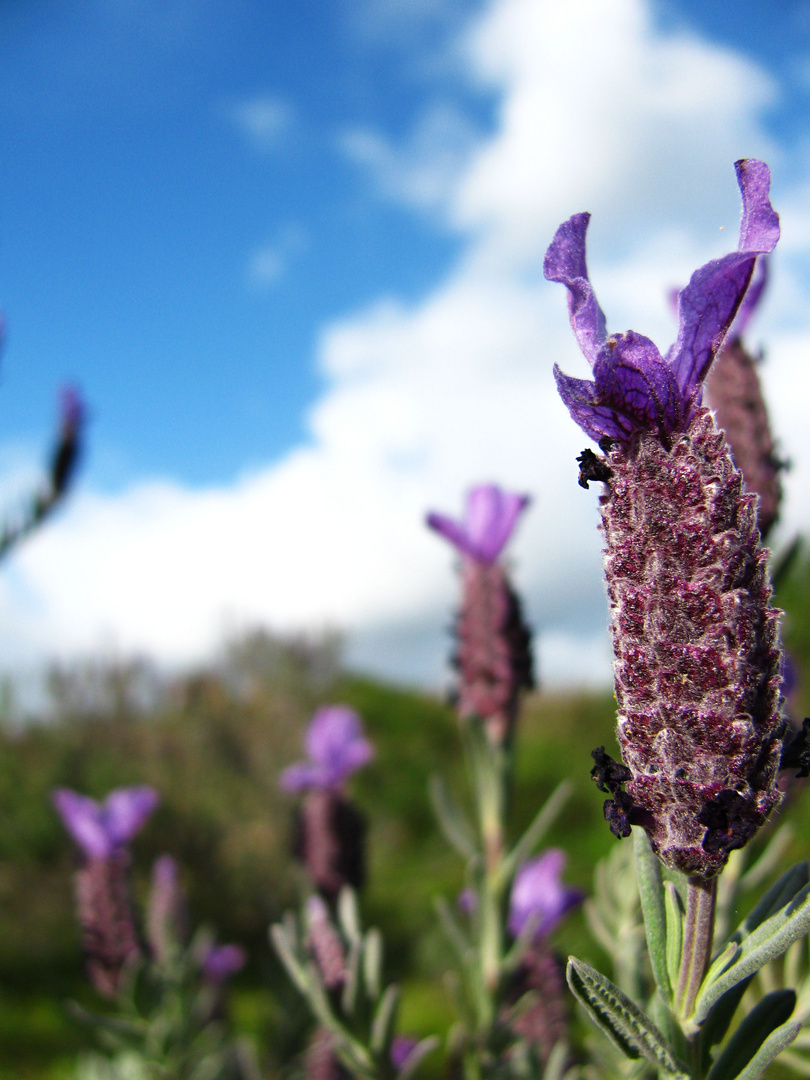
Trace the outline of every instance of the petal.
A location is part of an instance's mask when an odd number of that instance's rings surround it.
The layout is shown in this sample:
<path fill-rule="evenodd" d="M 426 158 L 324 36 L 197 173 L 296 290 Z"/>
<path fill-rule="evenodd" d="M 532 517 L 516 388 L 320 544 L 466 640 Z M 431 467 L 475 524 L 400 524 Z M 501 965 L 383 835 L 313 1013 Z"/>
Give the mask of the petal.
<path fill-rule="evenodd" d="M 466 515 L 466 532 L 472 552 L 482 563 L 491 564 L 496 560 L 510 538 L 520 514 L 530 501 L 529 497 L 506 492 L 496 485 L 479 485 L 471 490 L 468 497 Z"/>
<path fill-rule="evenodd" d="M 443 514 L 432 512 L 425 517 L 427 525 L 446 539 L 462 553 L 475 557 L 473 549 L 465 527 L 461 524 Z"/>
<path fill-rule="evenodd" d="M 610 407 L 597 403 L 594 382 L 565 375 L 555 364 L 554 373 L 558 391 L 572 418 L 589 437 L 598 442 L 605 436 L 621 441 L 626 441 L 633 433 L 635 429 L 633 424 Z"/>
<path fill-rule="evenodd" d="M 774 249 L 780 237 L 779 217 L 772 207 L 769 196 L 771 176 L 767 164 L 756 159 L 742 159 L 734 163 L 743 203 L 743 212 L 738 249 L 741 252 L 769 253 Z"/>
<path fill-rule="evenodd" d="M 327 706 L 317 711 L 309 727 L 306 738 L 306 748 L 311 761 L 322 769 L 327 786 L 334 786 L 368 762 L 373 755 L 373 747 L 363 736 L 361 720 L 357 713 L 345 706 Z"/>
<path fill-rule="evenodd" d="M 760 301 L 768 280 L 768 256 L 762 256 L 757 259 L 753 278 L 740 305 L 732 326 L 729 332 L 729 338 L 742 338 L 749 322 L 755 311 Z"/>
<path fill-rule="evenodd" d="M 535 936 L 542 936 L 552 931 L 566 912 L 583 898 L 581 893 L 564 885 L 560 878 L 566 862 L 565 853 L 559 849 L 552 849 L 523 866 L 515 876 L 510 899 L 509 928 L 513 936 L 518 936 L 529 923 L 533 923 Z"/>
<path fill-rule="evenodd" d="M 152 788 L 143 786 L 115 790 L 107 796 L 102 808 L 105 819 L 106 828 L 111 841 L 115 847 L 124 846 L 139 831 L 160 800 L 158 793 Z"/>
<path fill-rule="evenodd" d="M 581 213 L 573 216 L 559 227 L 546 253 L 544 261 L 544 274 L 548 280 L 564 284 L 569 290 L 568 304 L 571 324 L 580 347 L 591 364 L 595 362 L 599 350 L 606 339 L 606 324 L 605 317 L 596 299 L 588 278 L 585 251 L 585 237 L 590 217 L 589 213 Z"/>
<path fill-rule="evenodd" d="M 320 766 L 315 766 L 301 761 L 289 767 L 282 772 L 279 779 L 281 789 L 291 794 L 296 794 L 313 787 L 327 787 L 325 770 Z"/>
<path fill-rule="evenodd" d="M 678 384 L 682 400 L 686 405 L 686 419 L 693 403 L 698 404 L 702 384 L 733 320 L 741 300 L 748 286 L 756 258 L 740 253 L 733 253 L 703 266 L 695 272 L 679 298 L 679 330 L 677 339 L 668 354 L 667 358 Z"/>
<path fill-rule="evenodd" d="M 683 401 L 688 403 L 686 419 L 693 404 L 699 401 L 701 386 L 731 324 L 749 284 L 757 256 L 771 252 L 779 238 L 778 218 L 769 201 L 770 174 L 766 165 L 754 159 L 748 159 L 736 163 L 737 176 L 743 200 L 743 213 L 738 251 L 706 264 L 695 272 L 679 298 L 679 336 L 667 355 L 678 383 Z"/>
<path fill-rule="evenodd" d="M 682 413 L 677 384 L 666 362 L 653 342 L 644 336 L 630 331 L 610 338 L 601 351 L 594 368 L 596 397 L 600 404 L 612 406 L 619 414 L 628 418 L 637 430 L 654 430 L 672 432 L 680 426 Z"/>
<path fill-rule="evenodd" d="M 247 954 L 243 948 L 235 944 L 217 945 L 212 946 L 204 958 L 201 965 L 204 978 L 213 983 L 220 983 L 239 971 L 243 968 L 247 960 Z"/>
<path fill-rule="evenodd" d="M 87 857 L 98 859 L 108 858 L 114 848 L 104 824 L 102 807 L 94 800 L 68 789 L 58 789 L 52 793 L 52 801 L 67 831 L 82 850 Z"/>

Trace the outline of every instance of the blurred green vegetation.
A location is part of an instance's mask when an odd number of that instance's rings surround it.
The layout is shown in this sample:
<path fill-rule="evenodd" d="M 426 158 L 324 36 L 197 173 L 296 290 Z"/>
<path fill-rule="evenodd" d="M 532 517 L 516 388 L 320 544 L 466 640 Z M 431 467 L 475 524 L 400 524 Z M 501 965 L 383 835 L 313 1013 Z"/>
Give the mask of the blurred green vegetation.
<path fill-rule="evenodd" d="M 83 978 L 79 936 L 73 921 L 71 879 L 75 855 L 49 800 L 51 789 L 66 785 L 98 798 L 119 785 L 151 784 L 161 792 L 162 804 L 133 846 L 136 892 L 144 895 L 153 859 L 167 851 L 183 866 L 193 922 L 213 924 L 221 941 L 238 941 L 249 949 L 252 962 L 236 981 L 232 1015 L 238 1028 L 256 1036 L 268 1075 L 286 1075 L 307 1024 L 304 1008 L 280 971 L 267 941 L 267 926 L 302 896 L 306 885 L 288 850 L 295 801 L 278 790 L 279 771 L 302 755 L 302 735 L 315 706 L 331 701 L 358 709 L 377 750 L 375 761 L 352 780 L 353 798 L 369 817 L 369 882 L 362 900 L 365 923 L 380 926 L 386 939 L 388 973 L 404 986 L 400 1028 L 418 1035 L 446 1028 L 453 1018 L 442 978 L 448 960 L 433 914 L 434 896 L 455 897 L 463 884 L 463 867 L 438 834 L 427 796 L 428 778 L 437 770 L 462 802 L 468 797 L 453 710 L 433 697 L 385 685 L 341 670 L 338 641 L 283 641 L 258 631 L 229 644 L 218 663 L 170 682 L 142 663 L 100 663 L 50 671 L 47 718 L 13 718 L 13 686 L 3 692 L 5 715 L 0 730 L 0 1078 L 68 1078 L 72 1060 L 87 1038 L 65 1012 L 67 999 L 98 1006 Z M 566 879 L 588 891 L 595 863 L 615 843 L 602 819 L 602 798 L 589 779 L 592 747 L 614 747 L 614 699 L 607 693 L 536 694 L 527 701 L 518 736 L 512 823 L 516 837 L 562 778 L 572 779 L 573 793 L 545 844 L 565 847 L 570 858 Z M 799 672 L 810 670 L 810 557 L 800 552 L 782 581 L 777 601 L 786 611 L 784 638 Z M 598 963 L 601 958 L 577 912 L 557 932 L 558 948 Z M 806 857 L 810 832 L 808 800 L 800 795 L 791 799 L 790 816 L 796 827 L 791 858 Z M 808 686 L 800 685 L 790 706 L 799 719 L 808 710 Z"/>

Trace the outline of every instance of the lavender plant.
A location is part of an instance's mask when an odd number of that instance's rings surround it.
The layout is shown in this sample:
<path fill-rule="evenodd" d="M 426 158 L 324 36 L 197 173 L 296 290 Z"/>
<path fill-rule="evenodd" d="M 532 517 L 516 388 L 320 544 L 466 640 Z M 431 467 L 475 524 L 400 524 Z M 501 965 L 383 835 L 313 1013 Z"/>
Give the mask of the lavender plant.
<path fill-rule="evenodd" d="M 475 821 L 470 821 L 436 777 L 431 790 L 442 829 L 468 865 L 461 918 L 447 901 L 438 901 L 438 912 L 454 955 L 459 1021 L 451 1036 L 450 1057 L 459 1059 L 467 1077 L 527 1075 L 544 1069 L 553 1058 L 557 1072 L 564 1065 L 567 1018 L 562 968 L 548 941 L 564 913 L 582 897 L 559 880 L 565 855 L 554 849 L 534 861 L 529 859 L 566 796 L 560 787 L 521 840 L 509 850 L 506 822 L 516 720 L 522 691 L 533 685 L 530 638 L 517 597 L 500 556 L 528 499 L 486 484 L 471 491 L 463 523 L 435 513 L 428 516 L 428 524 L 451 542 L 462 555 L 462 607 L 455 627 L 458 713 L 472 781 Z M 324 860 L 313 853 L 344 851 L 348 840 L 335 813 L 307 813 L 306 800 L 302 814 L 304 843 L 297 844 L 321 897 L 310 897 L 298 922 L 292 915 L 273 929 L 273 940 L 293 980 L 306 997 L 319 1024 L 314 1075 L 323 1075 L 330 1049 L 351 1074 L 367 1078 L 409 1075 L 436 1042 L 431 1037 L 417 1044 L 396 1032 L 397 989 L 380 984 L 382 945 L 377 932 L 361 933 L 355 895 L 344 888 L 335 905 L 332 884 L 340 875 L 323 873 Z M 310 761 L 287 770 L 281 779 L 287 790 L 304 790 L 334 799 L 348 773 L 371 756 L 356 719 L 333 708 L 317 714 L 306 738 Z M 334 868 L 342 862 L 335 854 L 328 862 Z"/>
<path fill-rule="evenodd" d="M 346 780 L 373 757 L 373 746 L 363 735 L 361 718 L 346 706 L 328 706 L 316 711 L 305 738 L 308 760 L 292 765 L 281 774 L 280 785 L 290 793 L 306 793 L 296 821 L 294 853 L 305 867 L 315 894 L 308 897 L 298 918 L 291 913 L 271 928 L 271 939 L 290 977 L 307 1000 L 317 1024 L 305 1056 L 306 1074 L 314 1080 L 334 1080 L 344 1072 L 369 1080 L 407 1078 L 434 1044 L 434 1040 L 406 1041 L 395 1031 L 399 996 L 396 986 L 382 986 L 383 947 L 378 930 L 362 931 L 356 892 L 363 882 L 365 820 L 345 795 Z"/>
<path fill-rule="evenodd" d="M 508 493 L 493 485 L 481 485 L 470 491 L 463 522 L 435 513 L 428 514 L 427 524 L 450 542 L 461 556 L 462 601 L 455 625 L 456 646 L 453 661 L 458 673 L 456 699 L 473 798 L 474 820 L 470 822 L 437 777 L 432 778 L 431 792 L 437 817 L 446 837 L 466 862 L 468 882 L 464 902 L 471 916 L 466 926 L 460 923 L 447 902 L 439 903 L 439 915 L 457 957 L 460 1022 L 453 1038 L 468 1078 L 543 1071 L 557 1045 L 566 1042 L 565 1008 L 555 973 L 556 961 L 547 946 L 547 935 L 556 925 L 573 896 L 560 884 L 561 853 L 549 853 L 541 862 L 526 865 L 568 795 L 564 782 L 540 811 L 526 833 L 510 849 L 507 840 L 507 822 L 515 746 L 515 726 L 522 692 L 534 686 L 530 633 L 501 555 L 530 499 L 526 496 Z"/>
<path fill-rule="evenodd" d="M 713 1056 L 753 975 L 810 930 L 810 893 L 806 863 L 784 875 L 713 958 L 716 882 L 732 851 L 748 843 L 781 799 L 776 779 L 784 755 L 777 612 L 771 608 L 766 554 L 757 525 L 757 496 L 745 490 L 722 430 L 701 402 L 703 382 L 745 295 L 758 257 L 773 251 L 779 236 L 778 218 L 769 202 L 770 173 L 762 162 L 744 159 L 735 165 L 744 208 L 738 250 L 698 269 L 679 297 L 679 335 L 665 358 L 649 339 L 633 331 L 610 336 L 587 275 L 584 240 L 590 215 L 578 214 L 560 226 L 545 256 L 545 277 L 568 287 L 571 327 L 595 374 L 591 381 L 570 377 L 554 367 L 558 389 L 575 422 L 600 445 L 601 456 L 587 448 L 580 457 L 580 484 L 600 481 L 606 582 L 611 618 L 621 763 L 597 749 L 592 777 L 609 796 L 604 813 L 615 835 L 625 837 L 637 826 L 636 855 L 648 945 L 657 992 L 647 1012 L 600 973 L 572 957 L 568 965 L 569 986 L 591 1015 L 630 1059 L 646 1058 L 661 1075 L 714 1079 L 755 1078 L 795 1038 L 805 1018 L 792 988 L 769 993 L 740 1023 L 723 1050 Z"/>
<path fill-rule="evenodd" d="M 88 973 L 98 992 L 114 1004 L 114 1010 L 94 1015 L 74 1004 L 72 1010 L 77 1019 L 92 1031 L 103 1050 L 82 1056 L 77 1065 L 77 1080 L 254 1080 L 259 1074 L 251 1049 L 242 1041 L 231 1038 L 226 1020 L 226 981 L 245 965 L 245 951 L 234 945 L 217 945 L 209 931 L 202 927 L 189 941 L 185 902 L 175 861 L 166 855 L 155 862 L 144 932 L 132 896 L 129 879 L 131 859 L 127 844 L 141 828 L 159 801 L 157 792 L 147 786 L 115 790 L 101 803 L 65 788 L 53 793 L 54 806 L 79 850 L 80 863 L 75 876 L 77 914 L 83 931 Z"/>

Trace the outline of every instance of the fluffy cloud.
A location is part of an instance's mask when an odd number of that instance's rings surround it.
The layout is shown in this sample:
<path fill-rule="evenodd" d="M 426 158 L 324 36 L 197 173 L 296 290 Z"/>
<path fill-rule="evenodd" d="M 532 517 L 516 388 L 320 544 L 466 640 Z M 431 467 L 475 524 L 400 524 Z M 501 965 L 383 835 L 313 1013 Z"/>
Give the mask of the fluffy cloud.
<path fill-rule="evenodd" d="M 316 358 L 327 387 L 309 415 L 310 443 L 228 488 L 193 493 L 168 484 L 147 483 L 113 499 L 80 494 L 57 524 L 25 547 L 0 581 L 4 654 L 12 659 L 94 647 L 111 638 L 119 650 L 142 649 L 178 662 L 210 650 L 225 628 L 260 621 L 282 629 L 340 627 L 350 632 L 350 655 L 356 663 L 403 678 L 439 678 L 442 637 L 454 597 L 451 551 L 421 525 L 426 507 L 457 511 L 470 483 L 492 479 L 536 497 L 513 546 L 516 578 L 540 633 L 541 668 L 548 682 L 605 679 L 609 670 L 595 493 L 577 488 L 575 458 L 585 442 L 558 400 L 550 371 L 555 360 L 573 374 L 586 370 L 568 328 L 563 289 L 543 282 L 538 263 L 557 223 L 577 210 L 593 210 L 591 273 L 612 327 L 645 331 L 666 347 L 674 332 L 665 292 L 708 258 L 735 246 L 739 209 L 731 162 L 745 154 L 779 158 L 758 121 L 777 89 L 751 61 L 685 34 L 659 32 L 644 0 L 492 0 L 454 46 L 475 88 L 499 95 L 495 129 L 477 137 L 457 115 L 435 106 L 417 119 L 412 136 L 398 147 L 381 133 L 357 132 L 344 139 L 345 150 L 368 167 L 383 196 L 425 208 L 467 239 L 457 265 L 431 293 L 412 305 L 379 298 L 321 331 Z M 774 412 L 787 451 L 798 450 L 805 423 L 795 380 L 803 385 L 810 330 L 775 308 L 769 329 L 771 388 L 782 395 Z M 806 298 L 808 280 L 797 258 L 786 263 L 784 286 L 792 296 Z M 241 116 L 254 135 L 275 126 L 272 108 Z M 788 525 L 809 524 L 796 501 L 788 511 Z M 450 148 L 442 149 L 441 131 L 452 135 Z"/>
<path fill-rule="evenodd" d="M 242 101 L 228 110 L 231 119 L 250 141 L 257 150 L 264 151 L 275 148 L 289 129 L 294 119 L 294 111 L 290 103 L 278 96 L 266 95 Z"/>

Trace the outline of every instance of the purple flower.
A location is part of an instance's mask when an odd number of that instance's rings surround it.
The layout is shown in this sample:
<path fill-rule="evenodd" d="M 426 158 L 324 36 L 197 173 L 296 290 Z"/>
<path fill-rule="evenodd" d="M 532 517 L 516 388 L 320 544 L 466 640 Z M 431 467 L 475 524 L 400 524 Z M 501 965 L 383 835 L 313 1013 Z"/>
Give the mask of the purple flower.
<path fill-rule="evenodd" d="M 744 334 L 750 320 L 759 304 L 768 280 L 768 258 L 764 256 L 757 260 L 755 273 L 740 305 L 729 334 L 729 338 L 741 338 Z"/>
<path fill-rule="evenodd" d="M 143 825 L 159 801 L 159 794 L 150 787 L 134 787 L 113 790 L 102 803 L 68 789 L 57 789 L 52 796 L 53 803 L 67 830 L 89 859 L 108 859 L 127 844 Z"/>
<path fill-rule="evenodd" d="M 457 898 L 457 906 L 464 914 L 470 916 L 476 913 L 478 906 L 478 896 L 474 888 L 467 886 L 459 894 Z"/>
<path fill-rule="evenodd" d="M 244 949 L 234 943 L 224 945 L 212 945 L 203 958 L 200 966 L 203 977 L 209 982 L 215 984 L 222 984 L 231 976 L 243 968 L 247 959 L 247 955 Z"/>
<path fill-rule="evenodd" d="M 410 1036 L 402 1035 L 397 1035 L 392 1040 L 390 1052 L 391 1063 L 397 1071 L 401 1071 L 406 1065 L 410 1056 L 416 1048 L 418 1044 L 418 1040 Z"/>
<path fill-rule="evenodd" d="M 339 787 L 347 777 L 370 761 L 374 752 L 372 746 L 363 736 L 361 721 L 356 712 L 346 706 L 326 706 L 316 712 L 306 735 L 305 746 L 309 761 L 296 763 L 285 770 L 281 775 L 280 782 L 283 789 L 292 793 L 312 788 L 326 790 Z"/>
<path fill-rule="evenodd" d="M 441 514 L 429 513 L 426 519 L 428 525 L 447 539 L 462 553 L 485 565 L 493 564 L 510 538 L 520 514 L 530 501 L 529 497 L 505 492 L 495 484 L 475 486 L 468 494 L 465 518 L 463 522 L 457 522 Z"/>
<path fill-rule="evenodd" d="M 653 430 L 665 444 L 671 434 L 684 431 L 701 402 L 703 381 L 739 308 L 751 280 L 757 256 L 771 252 L 779 239 L 779 220 L 769 201 L 770 171 L 765 164 L 754 159 L 743 159 L 735 164 L 743 205 L 743 212 L 738 250 L 708 263 L 696 271 L 678 298 L 679 331 L 676 340 L 664 358 L 651 340 L 633 331 L 607 336 L 605 318 L 589 283 L 585 254 L 585 237 L 590 215 L 579 213 L 560 226 L 546 254 L 544 266 L 545 277 L 568 287 L 570 320 L 578 343 L 593 368 L 594 380 L 582 380 L 563 374 L 556 365 L 554 371 L 560 395 L 576 423 L 596 442 L 605 437 L 628 444 L 636 434 Z"/>
<path fill-rule="evenodd" d="M 542 855 L 524 865 L 515 876 L 510 899 L 508 926 L 513 936 L 517 937 L 530 924 L 534 925 L 533 936 L 537 938 L 546 936 L 555 928 L 568 910 L 579 903 L 583 897 L 580 891 L 563 885 L 560 879 L 566 860 L 566 854 L 561 849 L 550 849 Z"/>

